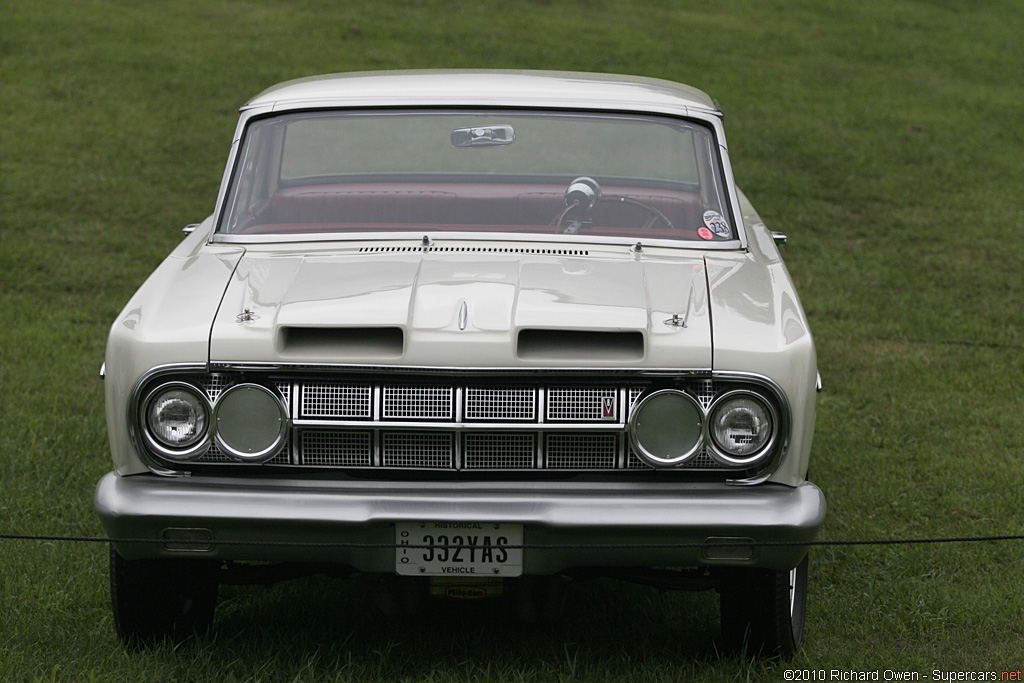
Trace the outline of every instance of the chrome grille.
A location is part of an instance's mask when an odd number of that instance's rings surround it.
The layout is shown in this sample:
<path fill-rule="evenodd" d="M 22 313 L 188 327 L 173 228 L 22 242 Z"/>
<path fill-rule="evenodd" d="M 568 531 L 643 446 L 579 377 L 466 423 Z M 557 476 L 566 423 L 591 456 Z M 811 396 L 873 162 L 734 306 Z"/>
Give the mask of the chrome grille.
<path fill-rule="evenodd" d="M 511 470 L 533 469 L 535 465 L 537 448 L 535 435 L 531 433 L 491 433 L 469 433 L 464 435 L 464 457 L 463 468 L 468 469 Z"/>
<path fill-rule="evenodd" d="M 695 387 L 695 394 L 698 400 L 704 409 L 707 409 L 713 401 L 716 394 L 714 383 L 710 380 L 700 380 Z"/>
<path fill-rule="evenodd" d="M 703 447 L 700 452 L 690 461 L 686 464 L 686 469 L 695 470 L 712 470 L 719 469 L 715 462 Z M 626 468 L 630 470 L 649 470 L 654 468 L 642 461 L 630 447 L 627 455 Z"/>
<path fill-rule="evenodd" d="M 275 386 L 277 387 L 281 394 L 284 400 L 286 406 L 291 404 L 291 384 L 287 382 L 275 382 Z"/>
<path fill-rule="evenodd" d="M 219 396 L 229 384 L 229 377 L 224 374 L 210 374 L 205 384 L 205 388 L 209 397 L 211 402 L 215 402 Z"/>
<path fill-rule="evenodd" d="M 382 463 L 384 467 L 418 469 L 450 469 L 453 465 L 453 435 L 449 433 L 385 432 L 382 436 Z"/>
<path fill-rule="evenodd" d="M 547 435 L 545 452 L 546 456 L 546 465 L 548 469 L 588 470 L 601 469 L 615 469 L 618 451 L 618 434 L 602 434 L 554 433 Z"/>
<path fill-rule="evenodd" d="M 383 393 L 383 418 L 388 419 L 412 421 L 417 420 L 450 420 L 454 418 L 453 407 L 454 388 L 445 386 L 386 386 Z"/>
<path fill-rule="evenodd" d="M 372 387 L 368 384 L 346 384 L 310 382 L 303 385 L 301 395 L 301 416 L 311 418 L 332 418 L 369 419 L 372 415 Z"/>
<path fill-rule="evenodd" d="M 291 437 L 281 451 L 265 464 L 312 468 L 437 470 L 442 471 L 650 471 L 654 469 L 632 451 L 628 430 L 630 412 L 646 393 L 670 384 L 662 380 L 638 380 L 617 384 L 607 381 L 532 381 L 525 373 L 504 384 L 504 377 L 490 381 L 474 378 L 445 382 L 415 377 L 394 383 L 354 373 L 351 377 L 322 375 L 252 378 L 256 373 L 247 373 L 244 379 L 276 387 L 289 409 Z M 706 410 L 720 393 L 730 388 L 728 383 L 696 378 L 676 381 L 670 385 L 686 389 Z M 213 404 L 225 390 L 240 380 L 228 373 L 212 373 L 199 379 Z M 704 450 L 678 469 L 696 471 L 726 471 Z M 255 466 L 232 460 L 214 446 L 197 461 L 197 465 Z"/>
<path fill-rule="evenodd" d="M 715 462 L 708 453 L 706 449 L 702 449 L 701 451 L 688 466 L 694 469 L 715 469 L 717 466 Z"/>
<path fill-rule="evenodd" d="M 537 400 L 535 388 L 507 388 L 503 389 L 471 387 L 466 389 L 465 410 L 466 420 L 483 420 L 499 422 L 506 421 L 533 421 L 536 417 Z"/>
<path fill-rule="evenodd" d="M 654 468 L 645 463 L 639 458 L 631 447 L 630 447 L 627 455 L 626 468 L 630 470 L 647 470 Z"/>
<path fill-rule="evenodd" d="M 302 431 L 300 439 L 301 464 L 312 466 L 343 467 L 368 467 L 372 465 L 373 447 L 372 433 L 367 431 Z"/>
<path fill-rule="evenodd" d="M 211 464 L 242 464 L 230 458 L 219 449 L 215 442 L 210 447 L 204 455 L 199 458 L 197 462 Z M 290 464 L 290 449 L 286 445 L 281 451 L 267 462 L 267 464 L 280 465 L 285 465 Z"/>
<path fill-rule="evenodd" d="M 577 386 L 567 387 L 550 387 L 547 396 L 547 421 L 606 421 L 615 420 L 618 416 L 618 390 L 614 387 Z"/>
<path fill-rule="evenodd" d="M 644 391 L 644 387 L 640 386 L 632 386 L 628 388 L 628 406 L 630 411 Z"/>

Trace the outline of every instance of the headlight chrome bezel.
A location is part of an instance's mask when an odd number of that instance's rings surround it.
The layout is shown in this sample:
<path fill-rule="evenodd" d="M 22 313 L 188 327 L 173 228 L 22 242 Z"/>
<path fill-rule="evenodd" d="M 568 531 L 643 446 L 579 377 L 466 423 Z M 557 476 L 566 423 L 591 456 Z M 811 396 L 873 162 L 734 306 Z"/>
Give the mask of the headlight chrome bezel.
<path fill-rule="evenodd" d="M 757 470 L 763 467 L 779 454 L 785 435 L 787 423 L 774 392 L 751 382 L 721 391 L 709 402 L 681 389 L 658 389 L 642 395 L 632 407 L 628 428 L 629 438 L 634 452 L 646 464 L 659 469 L 669 469 L 690 464 L 703 453 L 714 462 L 715 466 L 737 471 L 748 470 Z M 637 417 L 648 401 L 668 391 L 687 396 L 699 412 L 701 423 L 700 439 L 680 457 L 666 459 L 656 456 L 642 446 L 642 439 L 637 432 Z M 763 409 L 770 426 L 770 434 L 763 444 L 749 454 L 732 453 L 719 442 L 715 435 L 713 422 L 720 410 L 736 399 L 746 399 L 754 402 Z"/>
<path fill-rule="evenodd" d="M 699 402 L 686 392 L 676 389 L 662 389 L 647 394 L 640 399 L 632 409 L 628 425 L 630 441 L 634 450 L 641 459 L 656 467 L 672 467 L 687 463 L 699 454 L 703 445 L 706 416 Z M 682 410 L 693 408 L 694 416 L 680 413 L 679 419 L 698 418 L 692 444 L 682 443 L 678 454 L 666 457 L 653 453 L 645 444 L 645 439 L 639 432 L 646 428 L 641 423 L 646 408 L 648 412 L 656 408 L 654 404 L 679 399 L 683 401 Z M 656 415 L 653 419 L 661 417 Z"/>
<path fill-rule="evenodd" d="M 203 460 L 209 454 L 215 455 L 209 464 L 262 464 L 272 460 L 288 447 L 292 426 L 284 395 L 272 382 L 248 381 L 240 373 L 233 383 L 221 381 L 210 384 L 210 375 L 201 367 L 186 365 L 170 365 L 154 369 L 137 382 L 128 406 L 129 435 L 139 457 L 156 474 L 173 475 L 184 467 Z M 273 399 L 275 421 L 280 416 L 275 438 L 262 449 L 252 453 L 232 447 L 232 438 L 218 437 L 217 421 L 218 411 L 223 411 L 223 399 L 238 388 L 254 388 Z M 204 423 L 200 437 L 183 447 L 177 447 L 160 439 L 147 417 L 154 401 L 173 390 L 186 391 L 194 402 L 201 407 Z"/>
<path fill-rule="evenodd" d="M 222 392 L 215 403 L 213 415 L 215 441 L 219 449 L 229 457 L 239 461 L 258 464 L 274 457 L 287 441 L 289 432 L 288 412 L 281 395 L 270 387 L 252 382 L 242 382 L 232 386 Z M 258 439 L 264 435 L 269 437 L 252 449 L 241 446 L 238 441 L 239 434 L 225 434 L 229 430 L 237 430 L 241 427 L 250 427 L 241 430 Z M 258 434 L 252 430 L 252 425 L 273 425 L 275 420 L 277 429 L 260 430 L 266 434 Z M 240 410 L 247 417 L 242 423 L 234 423 L 235 417 L 231 412 Z M 259 410 L 267 413 L 252 420 L 253 410 Z M 248 405 L 234 405 L 239 401 L 248 401 Z"/>
<path fill-rule="evenodd" d="M 213 440 L 213 407 L 206 393 L 200 387 L 185 381 L 173 380 L 159 384 L 147 392 L 139 405 L 138 422 L 145 445 L 155 454 L 172 462 L 181 463 L 193 461 L 203 456 L 209 449 Z M 200 423 L 196 430 L 196 436 L 180 445 L 173 444 L 159 436 L 155 427 L 151 422 L 151 410 L 157 400 L 175 391 L 185 393 L 193 398 L 202 416 Z"/>
<path fill-rule="evenodd" d="M 709 455 L 720 464 L 730 467 L 753 467 L 764 461 L 774 450 L 779 436 L 780 428 L 779 414 L 773 403 L 757 392 L 745 389 L 736 389 L 720 393 L 708 408 L 706 424 L 707 442 Z M 748 400 L 762 408 L 769 423 L 770 433 L 763 443 L 747 455 L 732 452 L 722 444 L 716 434 L 715 422 L 720 411 L 729 404 L 738 400 Z"/>

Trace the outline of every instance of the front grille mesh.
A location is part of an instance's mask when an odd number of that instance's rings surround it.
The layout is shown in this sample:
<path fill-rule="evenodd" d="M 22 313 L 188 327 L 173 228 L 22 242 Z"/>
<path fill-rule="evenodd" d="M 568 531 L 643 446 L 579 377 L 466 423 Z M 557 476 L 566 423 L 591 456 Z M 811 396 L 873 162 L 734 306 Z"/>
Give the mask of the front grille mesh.
<path fill-rule="evenodd" d="M 369 467 L 372 463 L 372 433 L 365 431 L 302 431 L 300 438 L 301 464 L 312 466 L 343 467 Z"/>
<path fill-rule="evenodd" d="M 643 471 L 653 469 L 634 453 L 628 435 L 629 413 L 643 395 L 660 387 L 654 383 L 567 382 L 553 381 L 526 384 L 525 380 L 457 383 L 407 381 L 387 383 L 356 376 L 352 378 L 321 376 L 263 380 L 277 388 L 291 416 L 291 437 L 285 447 L 265 464 L 315 468 L 475 471 Z M 675 385 L 687 391 L 706 409 L 725 387 L 706 379 L 694 379 Z M 226 373 L 205 375 L 201 381 L 212 403 L 236 381 Z M 678 469 L 704 471 L 725 470 L 705 451 Z M 254 465 L 234 462 L 213 446 L 196 464 Z"/>
<path fill-rule="evenodd" d="M 605 420 L 615 420 L 617 415 L 618 390 L 613 387 L 568 386 L 570 387 L 553 387 L 548 391 L 547 419 L 552 421 Z"/>
<path fill-rule="evenodd" d="M 453 443 L 453 434 L 447 433 L 384 432 L 382 442 L 382 463 L 383 467 L 405 468 L 450 469 L 452 465 Z"/>
<path fill-rule="evenodd" d="M 517 421 L 522 420 L 529 421 L 535 419 L 537 402 L 536 390 L 529 388 L 508 388 L 504 389 L 469 387 L 466 391 L 466 420 Z"/>
<path fill-rule="evenodd" d="M 546 446 L 547 468 L 562 470 L 588 470 L 615 469 L 618 450 L 617 437 L 613 434 L 591 434 L 558 433 L 547 435 Z"/>
<path fill-rule="evenodd" d="M 464 435 L 464 469 L 501 470 L 526 470 L 535 468 L 537 451 L 536 436 L 532 433 L 469 433 Z"/>
<path fill-rule="evenodd" d="M 415 386 L 406 387 L 398 386 L 384 387 L 383 396 L 383 419 L 408 420 L 447 420 L 453 418 L 453 388 L 430 386 L 425 387 Z"/>
<path fill-rule="evenodd" d="M 312 418 L 336 418 L 367 419 L 371 417 L 371 403 L 372 387 L 368 384 L 332 384 L 311 382 L 302 385 L 301 416 Z"/>

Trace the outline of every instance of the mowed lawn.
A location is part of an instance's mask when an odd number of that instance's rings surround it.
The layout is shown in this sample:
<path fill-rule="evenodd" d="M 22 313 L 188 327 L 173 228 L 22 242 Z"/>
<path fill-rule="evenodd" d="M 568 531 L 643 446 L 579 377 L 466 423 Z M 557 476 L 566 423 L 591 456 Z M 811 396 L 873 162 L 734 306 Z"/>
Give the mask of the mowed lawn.
<path fill-rule="evenodd" d="M 0 4 L 0 534 L 101 535 L 91 504 L 94 484 L 109 468 L 99 370 L 108 327 L 129 296 L 181 237 L 180 228 L 211 213 L 240 104 L 267 86 L 289 78 L 334 71 L 446 67 L 536 68 L 630 73 L 679 80 L 704 89 L 722 102 L 737 179 L 772 228 L 790 235 L 784 253 L 815 331 L 823 380 L 811 474 L 829 498 L 824 540 L 1024 534 L 1024 115 L 1024 56 L 1021 2 L 908 1 L 520 2 L 205 0 L 170 2 L 3 0 Z M 0 541 L 0 681 L 580 681 L 783 680 L 785 670 L 906 671 L 941 680 L 960 671 L 1013 672 L 1024 666 L 1024 541 L 822 549 L 813 552 L 807 641 L 794 661 L 747 662 L 715 656 L 716 595 L 670 593 L 602 580 L 573 587 L 563 620 L 551 625 L 520 624 L 504 603 L 442 604 L 417 619 L 386 620 L 374 611 L 373 582 L 314 579 L 266 588 L 224 588 L 214 633 L 204 641 L 126 652 L 114 638 L 104 544 Z"/>

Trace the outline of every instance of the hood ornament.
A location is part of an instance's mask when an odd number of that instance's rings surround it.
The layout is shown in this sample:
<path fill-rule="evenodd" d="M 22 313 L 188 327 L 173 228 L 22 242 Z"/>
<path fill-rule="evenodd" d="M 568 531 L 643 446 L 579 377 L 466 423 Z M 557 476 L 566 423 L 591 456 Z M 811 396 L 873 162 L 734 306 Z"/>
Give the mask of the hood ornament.
<path fill-rule="evenodd" d="M 677 327 L 682 328 L 686 328 L 686 322 L 685 318 L 680 317 L 679 313 L 674 313 L 671 318 L 663 321 L 665 325 Z"/>
<path fill-rule="evenodd" d="M 466 329 L 468 321 L 468 307 L 466 302 L 462 301 L 458 317 L 458 322 L 460 331 L 464 331 Z"/>
<path fill-rule="evenodd" d="M 236 322 L 240 324 L 245 324 L 254 322 L 259 319 L 259 316 L 249 309 L 247 307 L 243 312 L 236 317 Z"/>

